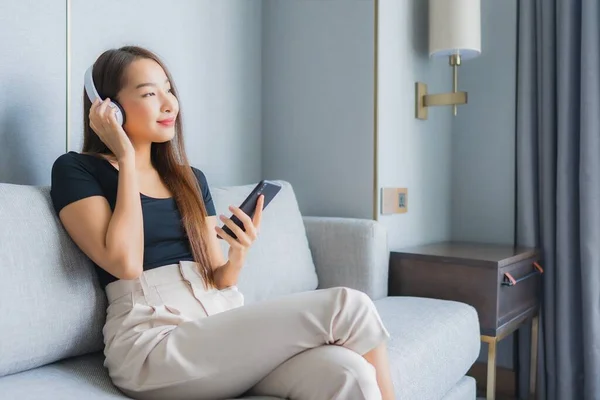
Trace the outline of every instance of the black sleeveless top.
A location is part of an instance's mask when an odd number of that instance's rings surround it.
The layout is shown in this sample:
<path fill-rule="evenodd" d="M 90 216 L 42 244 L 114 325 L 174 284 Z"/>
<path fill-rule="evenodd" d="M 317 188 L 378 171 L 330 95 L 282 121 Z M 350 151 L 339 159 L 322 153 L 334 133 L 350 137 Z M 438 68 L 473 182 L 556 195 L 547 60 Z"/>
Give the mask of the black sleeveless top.
<path fill-rule="evenodd" d="M 114 212 L 118 185 L 118 170 L 107 160 L 91 155 L 71 151 L 60 156 L 53 164 L 51 176 L 51 196 L 54 208 L 57 214 L 67 205 L 81 199 L 97 195 L 105 197 Z M 144 242 L 143 269 L 147 270 L 161 266 L 176 263 L 181 260 L 193 261 L 190 244 L 181 221 L 181 215 L 173 198 L 153 198 L 140 193 L 143 218 Z M 208 217 L 216 214 L 214 205 L 204 173 L 198 169 L 191 167 L 199 182 Z M 110 283 L 118 279 L 97 265 L 95 265 L 99 280 L 103 288 Z"/>

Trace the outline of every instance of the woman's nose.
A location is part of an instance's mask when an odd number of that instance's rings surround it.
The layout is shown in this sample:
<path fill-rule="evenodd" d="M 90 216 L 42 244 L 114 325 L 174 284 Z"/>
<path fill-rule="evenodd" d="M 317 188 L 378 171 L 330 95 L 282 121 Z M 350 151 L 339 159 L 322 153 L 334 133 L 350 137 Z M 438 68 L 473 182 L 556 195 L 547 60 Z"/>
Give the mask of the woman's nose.
<path fill-rule="evenodd" d="M 166 97 L 165 96 L 162 106 L 162 112 L 173 112 L 175 108 L 175 101 Z"/>

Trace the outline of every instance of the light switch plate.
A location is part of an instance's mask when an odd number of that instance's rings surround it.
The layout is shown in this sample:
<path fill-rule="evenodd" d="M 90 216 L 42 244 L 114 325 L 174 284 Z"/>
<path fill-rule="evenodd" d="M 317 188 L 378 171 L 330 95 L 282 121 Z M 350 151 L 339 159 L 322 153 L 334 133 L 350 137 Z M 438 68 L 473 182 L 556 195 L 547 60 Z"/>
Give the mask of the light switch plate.
<path fill-rule="evenodd" d="M 381 197 L 381 209 L 382 214 L 386 214 L 405 213 L 408 211 L 408 188 L 382 188 Z"/>

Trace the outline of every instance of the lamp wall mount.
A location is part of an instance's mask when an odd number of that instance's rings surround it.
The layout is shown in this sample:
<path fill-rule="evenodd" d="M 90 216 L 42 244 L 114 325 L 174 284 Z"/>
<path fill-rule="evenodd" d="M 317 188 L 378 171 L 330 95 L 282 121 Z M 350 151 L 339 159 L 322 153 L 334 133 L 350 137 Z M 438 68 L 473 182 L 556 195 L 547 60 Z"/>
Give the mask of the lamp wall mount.
<path fill-rule="evenodd" d="M 452 105 L 454 115 L 457 115 L 457 105 L 467 104 L 468 98 L 467 92 L 462 91 L 458 91 L 458 67 L 461 63 L 460 55 L 451 55 L 449 58 L 449 62 L 453 69 L 453 92 L 434 94 L 428 94 L 428 89 L 426 84 L 421 82 L 416 82 L 415 87 L 415 117 L 422 120 L 428 119 L 428 107 L 433 106 L 441 106 Z"/>

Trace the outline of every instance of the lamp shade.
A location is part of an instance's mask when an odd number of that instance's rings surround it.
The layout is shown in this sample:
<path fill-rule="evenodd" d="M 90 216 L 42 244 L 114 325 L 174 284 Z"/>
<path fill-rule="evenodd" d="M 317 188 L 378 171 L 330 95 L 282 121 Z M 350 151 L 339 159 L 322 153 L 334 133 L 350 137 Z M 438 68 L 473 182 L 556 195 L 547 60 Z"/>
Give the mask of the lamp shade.
<path fill-rule="evenodd" d="M 452 55 L 460 55 L 462 59 L 467 59 L 477 57 L 481 52 L 481 11 L 480 0 L 429 0 L 429 53 L 431 57 L 446 57 Z"/>

